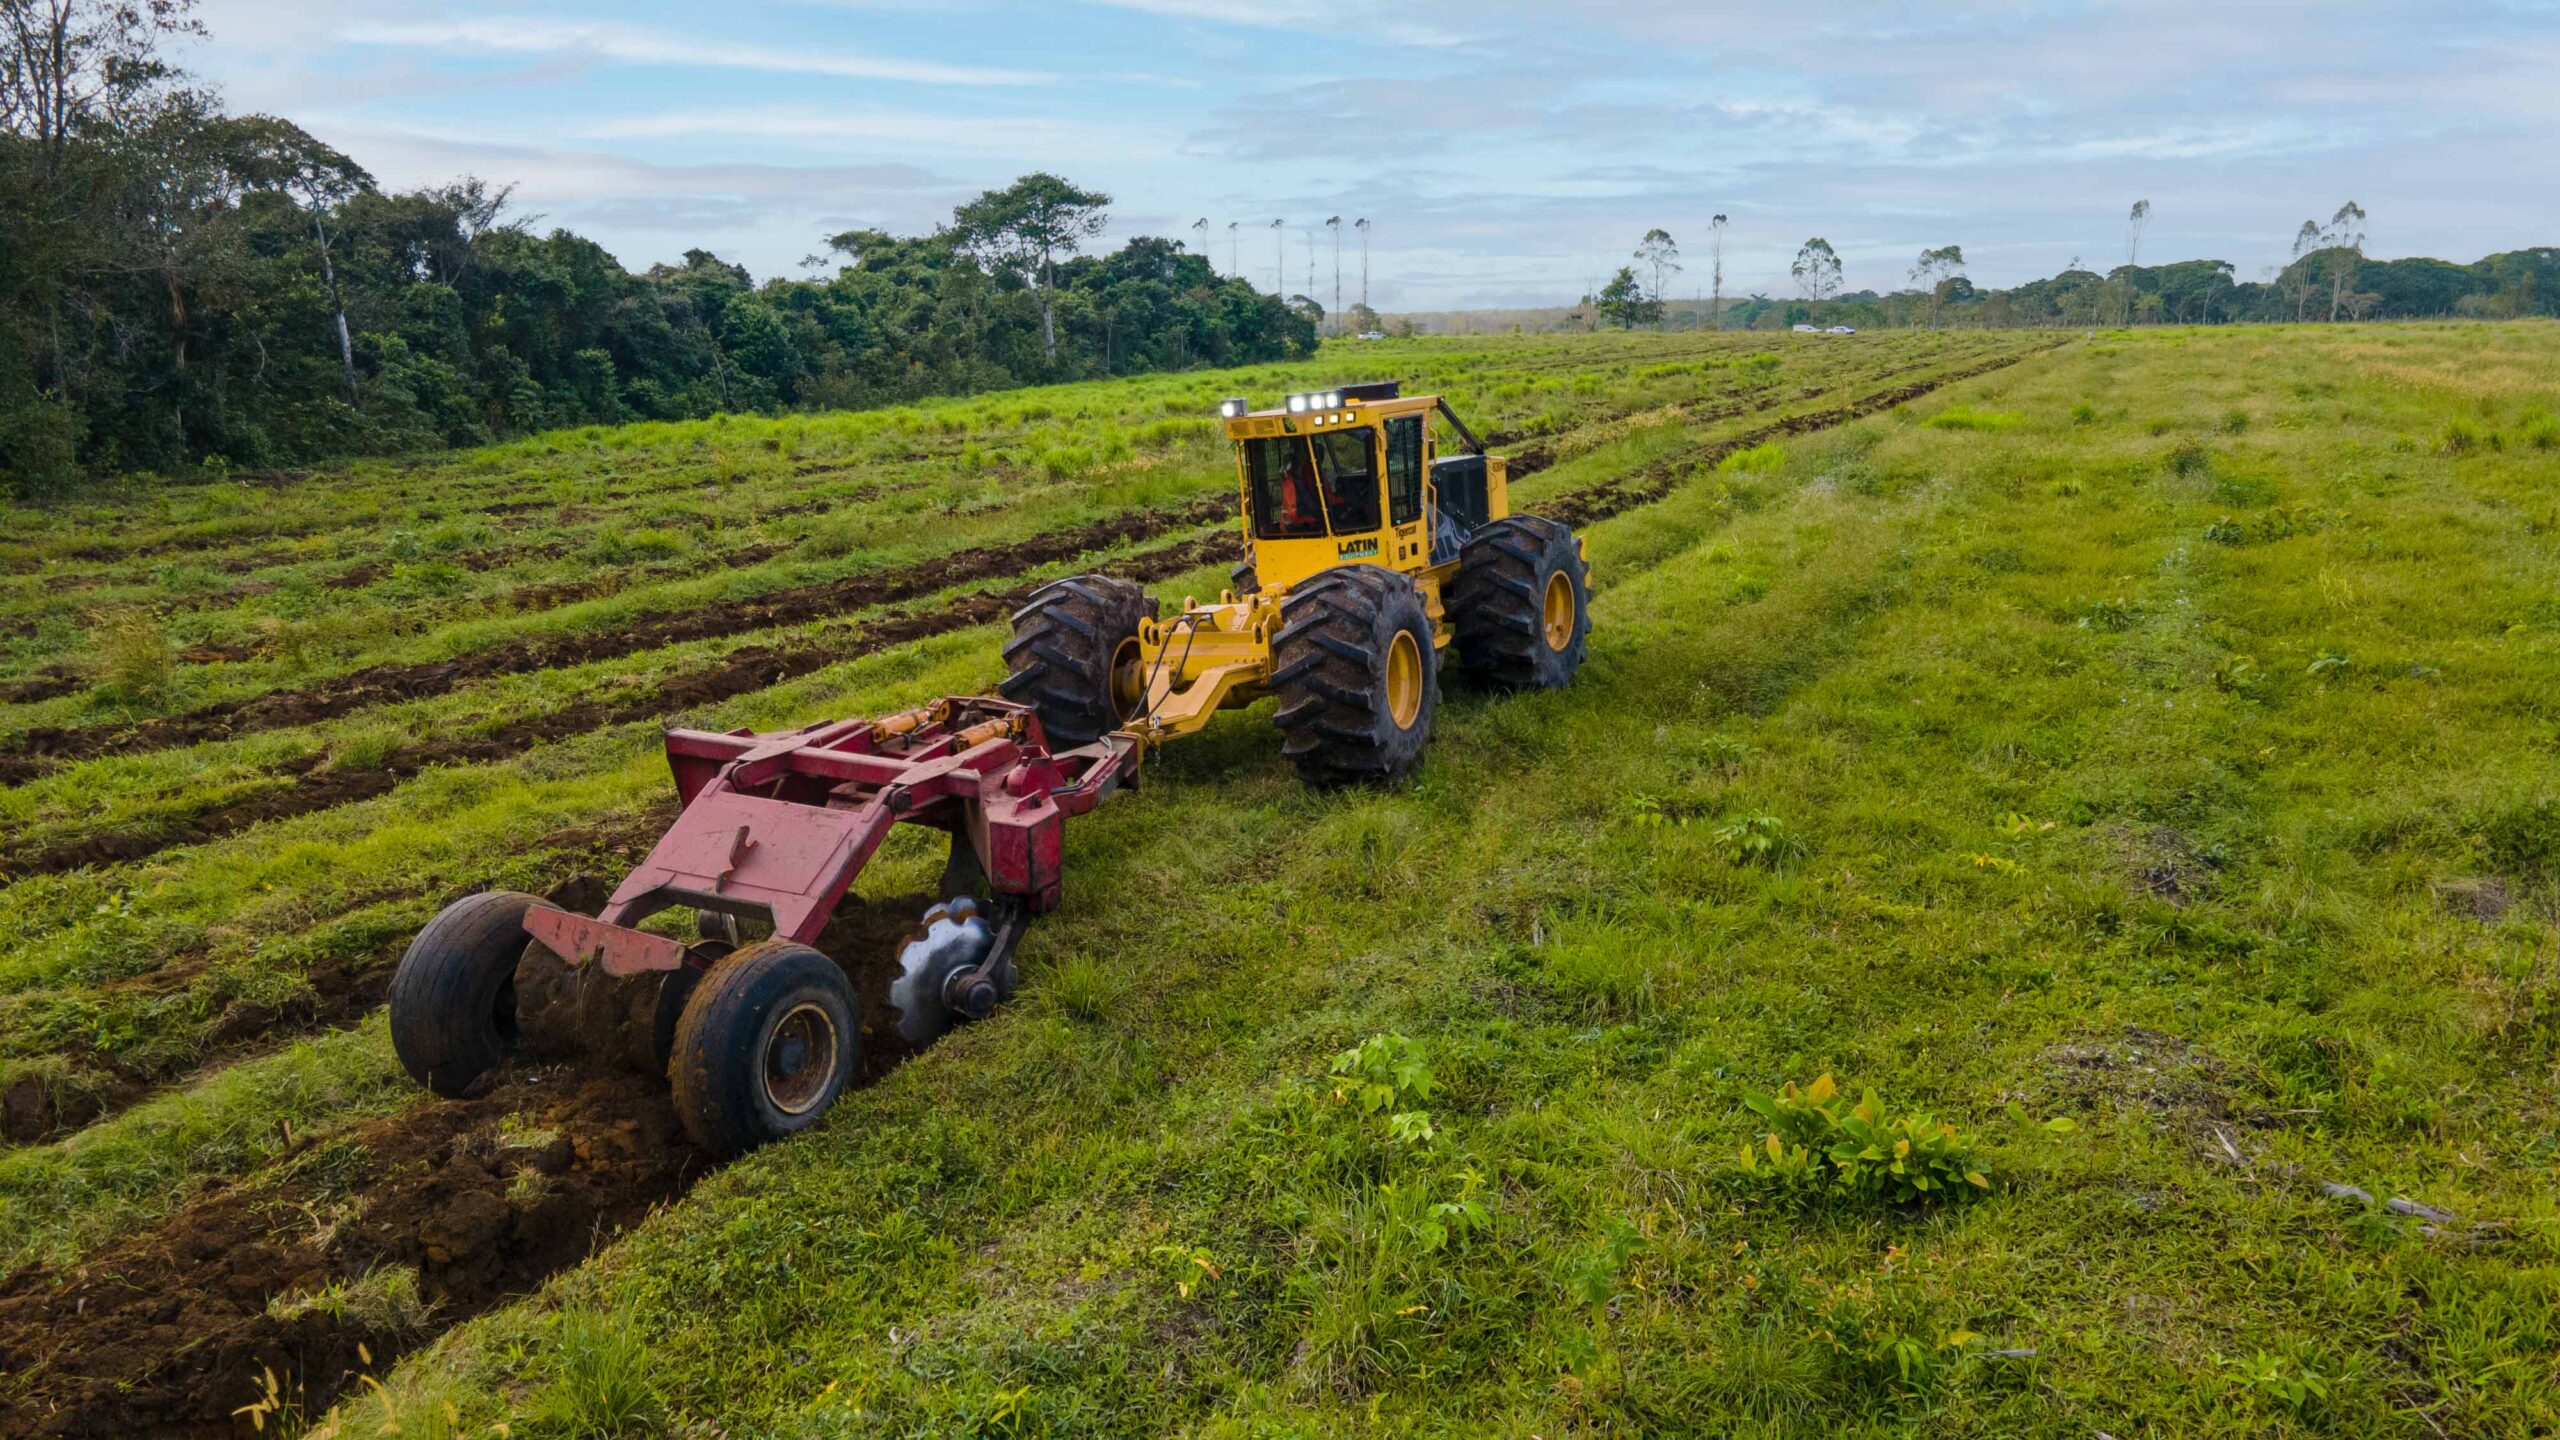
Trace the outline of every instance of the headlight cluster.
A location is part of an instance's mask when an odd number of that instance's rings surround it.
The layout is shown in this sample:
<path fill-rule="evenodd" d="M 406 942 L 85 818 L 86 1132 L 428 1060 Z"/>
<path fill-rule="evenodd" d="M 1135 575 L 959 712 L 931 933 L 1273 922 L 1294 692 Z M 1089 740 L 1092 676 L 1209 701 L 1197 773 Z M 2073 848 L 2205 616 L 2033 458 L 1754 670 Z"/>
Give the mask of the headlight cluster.
<path fill-rule="evenodd" d="M 1325 391 L 1299 393 L 1286 397 L 1285 408 L 1290 414 L 1305 414 L 1313 411 L 1341 409 L 1345 403 L 1344 394 L 1339 388 Z M 1240 397 L 1232 397 L 1221 401 L 1217 410 L 1221 417 L 1229 420 L 1244 417 L 1249 411 L 1248 401 Z"/>

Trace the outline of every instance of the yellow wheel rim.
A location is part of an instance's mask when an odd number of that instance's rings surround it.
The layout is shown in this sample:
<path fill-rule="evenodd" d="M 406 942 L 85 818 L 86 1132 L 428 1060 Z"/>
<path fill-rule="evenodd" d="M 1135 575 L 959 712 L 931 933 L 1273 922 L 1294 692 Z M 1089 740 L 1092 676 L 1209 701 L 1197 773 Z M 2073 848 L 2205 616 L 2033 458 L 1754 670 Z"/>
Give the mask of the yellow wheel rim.
<path fill-rule="evenodd" d="M 1143 687 L 1145 675 L 1142 648 L 1135 636 L 1123 640 L 1115 650 L 1110 669 L 1111 698 L 1118 717 L 1125 720 L 1138 710 L 1143 700 Z"/>
<path fill-rule="evenodd" d="M 1386 679 L 1389 710 L 1394 723 L 1400 729 L 1410 727 L 1418 716 L 1423 698 L 1423 664 L 1418 643 L 1410 631 L 1400 629 L 1395 635 L 1388 654 Z"/>
<path fill-rule="evenodd" d="M 1577 618 L 1577 607 L 1575 589 L 1569 576 L 1561 570 L 1551 575 L 1544 592 L 1542 610 L 1544 639 L 1549 649 L 1560 652 L 1567 648 L 1572 640 Z"/>

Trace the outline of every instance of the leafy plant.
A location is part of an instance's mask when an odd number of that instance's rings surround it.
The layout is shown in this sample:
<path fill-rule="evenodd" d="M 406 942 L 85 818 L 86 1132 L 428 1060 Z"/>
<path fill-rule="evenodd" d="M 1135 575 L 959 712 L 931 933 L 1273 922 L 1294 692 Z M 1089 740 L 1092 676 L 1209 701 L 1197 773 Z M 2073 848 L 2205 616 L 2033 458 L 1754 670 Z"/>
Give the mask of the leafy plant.
<path fill-rule="evenodd" d="M 1800 1199 L 1826 1193 L 1861 1201 L 1906 1204 L 1990 1189 L 1989 1179 L 1974 1166 L 1973 1143 L 1961 1136 L 1955 1126 L 1921 1111 L 1890 1117 L 1871 1089 L 1854 1105 L 1845 1105 L 1832 1076 L 1827 1073 L 1801 1089 L 1790 1081 L 1774 1094 L 1746 1091 L 1743 1102 L 1771 1125 L 1759 1146 L 1744 1146 L 1740 1158 L 1744 1174 Z"/>
<path fill-rule="evenodd" d="M 2330 1377 L 2301 1358 L 2261 1349 L 2246 1357 L 2213 1356 L 2234 1386 L 2247 1393 L 2273 1402 L 2298 1415 L 2312 1402 L 2328 1398 Z"/>
<path fill-rule="evenodd" d="M 1387 1137 L 1398 1144 L 1415 1147 L 1426 1145 L 1437 1135 L 1427 1113 L 1415 1107 L 1428 1099 L 1435 1085 L 1422 1044 L 1400 1034 L 1379 1034 L 1334 1057 L 1331 1070 L 1332 1092 L 1335 1102 L 1352 1105 L 1362 1114 L 1380 1116 Z"/>
<path fill-rule="evenodd" d="M 1613 1218 L 1606 1234 L 1597 1245 L 1574 1256 L 1565 1266 L 1563 1284 L 1566 1294 L 1573 1302 L 1594 1308 L 1604 1307 L 1626 1292 L 1624 1281 L 1632 1258 L 1651 1244 L 1626 1218 Z"/>
<path fill-rule="evenodd" d="M 1800 853 L 1801 845 L 1788 834 L 1784 821 L 1774 815 L 1758 814 L 1737 817 L 1717 827 L 1712 834 L 1712 840 L 1728 861 L 1736 865 L 1774 866 Z"/>

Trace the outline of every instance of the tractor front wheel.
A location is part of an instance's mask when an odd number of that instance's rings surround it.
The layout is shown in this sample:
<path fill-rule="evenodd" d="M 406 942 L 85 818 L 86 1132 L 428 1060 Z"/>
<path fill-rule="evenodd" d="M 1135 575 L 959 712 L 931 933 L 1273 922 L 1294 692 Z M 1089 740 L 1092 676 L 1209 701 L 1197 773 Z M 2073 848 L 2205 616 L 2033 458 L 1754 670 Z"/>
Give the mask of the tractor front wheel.
<path fill-rule="evenodd" d="M 440 1096 L 459 1097 L 483 1074 L 498 1065 L 518 1045 L 515 974 L 530 940 L 522 924 L 527 913 L 544 901 L 519 892 L 491 891 L 465 897 L 436 914 L 412 941 L 395 972 L 388 998 L 389 1026 L 396 1054 L 410 1077 Z"/>
<path fill-rule="evenodd" d="M 1325 571 L 1287 593 L 1273 645 L 1271 688 L 1280 696 L 1273 722 L 1284 732 L 1283 752 L 1307 782 L 1320 786 L 1400 780 L 1418 765 L 1432 729 L 1438 696 L 1438 658 L 1428 611 L 1411 578 L 1379 566 L 1354 565 Z"/>
<path fill-rule="evenodd" d="M 1501 685 L 1518 688 L 1558 688 L 1572 680 L 1584 658 L 1589 628 L 1587 571 L 1577 539 L 1569 527 L 1544 517 L 1517 514 L 1481 527 L 1463 547 L 1459 568 L 1444 598 L 1459 658 L 1467 670 Z"/>
<path fill-rule="evenodd" d="M 1134 584 L 1112 577 L 1085 575 L 1056 581 L 1039 589 L 1013 618 L 1014 636 L 1001 651 L 1010 671 L 999 685 L 1005 698 L 1032 706 L 1053 751 L 1087 746 L 1121 726 L 1141 701 L 1144 681 L 1137 636 L 1140 619 L 1153 617 L 1156 603 Z"/>
<path fill-rule="evenodd" d="M 718 1157 L 733 1156 L 812 1126 L 842 1092 L 853 1075 L 858 1053 L 856 1003 L 843 969 L 821 952 L 786 940 L 768 940 L 720 958 L 694 985 L 678 1026 L 668 1072 L 678 1117 L 695 1142 Z"/>

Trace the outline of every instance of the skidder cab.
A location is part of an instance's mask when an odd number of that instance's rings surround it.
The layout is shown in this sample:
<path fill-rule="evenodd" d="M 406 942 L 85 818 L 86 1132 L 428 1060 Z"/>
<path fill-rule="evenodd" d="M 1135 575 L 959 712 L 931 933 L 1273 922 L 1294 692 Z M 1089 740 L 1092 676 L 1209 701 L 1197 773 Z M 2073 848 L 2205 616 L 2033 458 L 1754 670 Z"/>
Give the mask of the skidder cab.
<path fill-rule="evenodd" d="M 1392 380 L 1293 395 L 1275 409 L 1255 411 L 1240 397 L 1220 404 L 1225 433 L 1236 453 L 1241 520 L 1250 553 L 1219 600 L 1164 617 L 1132 583 L 1087 575 L 1046 586 L 1016 617 L 1004 694 L 1035 709 L 1053 740 L 1080 744 L 1123 731 L 1143 745 L 1198 730 L 1216 710 L 1275 695 L 1284 752 L 1311 784 L 1397 780 L 1418 764 L 1438 700 L 1441 657 L 1453 647 L 1462 666 L 1501 686 L 1550 688 L 1568 682 L 1580 665 L 1588 631 L 1587 574 L 1579 540 L 1561 523 L 1510 512 L 1505 459 L 1490 454 L 1441 397 L 1404 395 Z M 1444 419 L 1465 451 L 1444 457 L 1431 422 Z"/>

